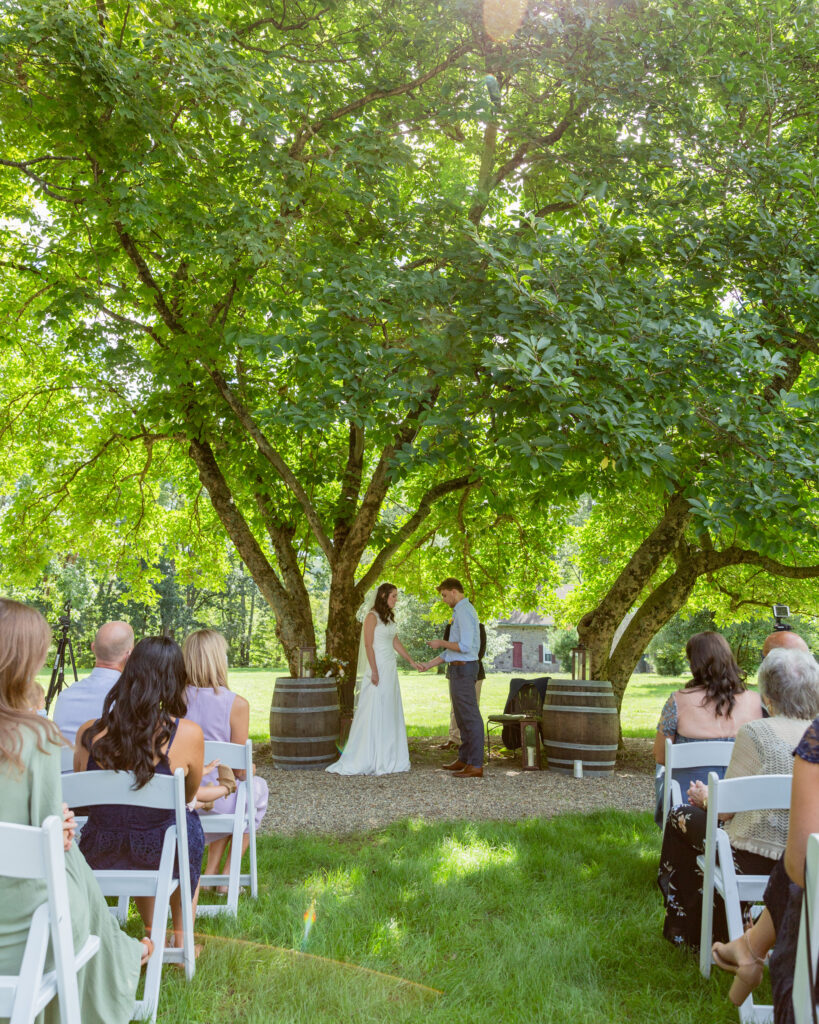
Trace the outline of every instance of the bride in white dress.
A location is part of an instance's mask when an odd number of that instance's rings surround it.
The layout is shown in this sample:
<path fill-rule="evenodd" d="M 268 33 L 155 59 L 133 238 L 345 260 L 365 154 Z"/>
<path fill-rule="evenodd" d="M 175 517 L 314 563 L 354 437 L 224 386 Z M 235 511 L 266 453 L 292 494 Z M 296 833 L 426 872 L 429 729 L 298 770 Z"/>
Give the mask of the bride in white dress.
<path fill-rule="evenodd" d="M 364 619 L 362 630 L 362 644 L 367 666 L 360 665 L 363 671 L 357 703 L 347 743 L 339 760 L 326 768 L 327 772 L 343 775 L 380 775 L 409 771 L 410 767 L 407 738 L 397 668 L 396 651 L 414 668 L 420 670 L 421 666 L 412 659 L 398 638 L 393 609 L 397 600 L 397 587 L 385 582 L 379 587 L 373 606 Z"/>

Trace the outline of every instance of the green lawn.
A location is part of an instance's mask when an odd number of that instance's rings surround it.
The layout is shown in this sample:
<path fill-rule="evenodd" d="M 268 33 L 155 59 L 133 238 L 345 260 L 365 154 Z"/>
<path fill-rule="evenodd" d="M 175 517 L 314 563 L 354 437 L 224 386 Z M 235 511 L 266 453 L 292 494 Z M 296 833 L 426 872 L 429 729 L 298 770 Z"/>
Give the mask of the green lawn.
<path fill-rule="evenodd" d="M 442 736 L 448 731 L 449 703 L 446 679 L 443 675 L 408 671 L 400 674 L 403 704 L 409 736 Z M 622 732 L 627 737 L 653 737 L 661 709 L 668 695 L 683 684 L 687 676 L 673 677 L 653 675 L 634 675 L 627 689 L 622 707 Z M 269 710 L 276 678 L 287 673 L 283 670 L 269 671 L 250 669 L 233 669 L 230 674 L 230 687 L 248 699 L 251 707 L 250 735 L 254 741 L 267 741 L 269 737 Z M 487 676 L 483 685 L 481 704 L 484 714 L 502 712 L 507 697 L 510 674 L 493 673 Z M 47 688 L 48 674 L 38 677 L 43 686 Z M 554 678 L 569 678 L 563 675 Z"/>
<path fill-rule="evenodd" d="M 449 718 L 449 701 L 446 678 L 442 675 L 402 671 L 400 677 L 405 717 L 410 736 L 438 736 L 447 733 Z M 624 697 L 622 721 L 624 735 L 653 737 L 661 709 L 668 695 L 682 684 L 685 679 L 650 675 L 638 675 L 633 677 Z M 230 671 L 230 684 L 233 689 L 247 698 L 251 706 L 251 735 L 254 740 L 267 740 L 269 736 L 269 711 L 276 677 L 285 673 L 241 669 Z M 507 697 L 510 675 L 495 673 L 487 676 L 483 684 L 481 703 L 484 714 L 502 712 Z"/>
<path fill-rule="evenodd" d="M 532 1024 L 612 1024 L 662 1021 L 666 1024 L 734 1024 L 737 1012 L 725 996 L 731 979 L 717 970 L 709 983 L 700 978 L 695 958 L 671 947 L 661 937 L 661 904 L 655 880 L 660 836 L 648 813 L 611 812 L 516 823 L 400 823 L 380 832 L 349 839 L 263 837 L 259 843 L 261 891 L 258 903 L 242 896 L 238 920 L 199 919 L 196 931 L 209 936 L 193 982 L 187 985 L 177 971 L 164 971 L 159 1018 L 160 1024 L 337 1024 L 348 1020 L 360 1024 L 449 1024 L 456 1019 L 476 1024 Z"/>

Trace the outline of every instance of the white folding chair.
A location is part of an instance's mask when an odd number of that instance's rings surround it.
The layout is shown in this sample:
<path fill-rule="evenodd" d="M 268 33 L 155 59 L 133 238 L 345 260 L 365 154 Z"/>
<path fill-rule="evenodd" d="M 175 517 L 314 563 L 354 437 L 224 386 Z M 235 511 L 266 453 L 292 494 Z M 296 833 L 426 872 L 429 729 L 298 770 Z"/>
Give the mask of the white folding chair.
<path fill-rule="evenodd" d="M 195 964 L 192 901 L 189 880 L 189 862 L 183 768 L 177 768 L 173 777 L 157 773 L 142 789 L 133 789 L 134 777 L 131 772 L 87 771 L 62 776 L 63 798 L 69 806 L 80 805 L 88 807 L 104 804 L 122 804 L 132 807 L 174 810 L 176 823 L 166 830 L 159 865 L 156 870 L 111 870 L 95 869 L 93 873 L 104 895 L 118 898 L 119 906 L 113 910 L 121 921 L 126 916 L 129 898 L 138 896 L 155 897 L 151 933 L 155 948 L 147 966 L 143 998 L 135 1003 L 134 1019 L 156 1021 L 162 963 L 183 963 L 188 981 L 195 975 Z M 170 895 L 180 888 L 183 924 L 183 945 L 181 949 L 164 945 L 170 905 Z M 178 862 L 179 879 L 172 878 L 175 857 Z"/>
<path fill-rule="evenodd" d="M 226 903 L 200 904 L 197 912 L 204 917 L 225 913 L 235 917 L 238 911 L 238 898 L 241 885 L 249 885 L 254 900 L 258 895 L 255 812 L 253 789 L 252 742 L 248 739 L 244 744 L 214 741 L 205 741 L 205 764 L 218 759 L 224 766 L 245 771 L 245 779 L 238 781 L 236 805 L 233 813 L 200 812 L 200 820 L 206 837 L 220 834 L 232 836 L 226 874 L 201 875 L 200 884 L 204 886 L 228 885 Z M 243 836 L 246 828 L 249 836 L 249 873 L 241 874 Z"/>
<path fill-rule="evenodd" d="M 811 1024 L 819 1018 L 819 1008 L 815 996 L 815 986 L 817 979 L 817 958 L 819 954 L 819 882 L 819 834 L 813 834 L 808 837 L 806 853 L 805 886 L 797 947 L 792 996 L 795 1024 Z"/>
<path fill-rule="evenodd" d="M 701 766 L 716 766 L 727 767 L 733 750 L 733 741 L 710 740 L 696 741 L 676 744 L 666 737 L 665 746 L 665 768 L 663 798 L 663 818 L 662 827 L 664 832 L 670 808 L 687 802 L 677 780 L 673 779 L 673 772 L 683 770 L 689 771 Z"/>
<path fill-rule="evenodd" d="M 792 775 L 760 775 L 720 780 L 713 771 L 709 776 L 705 853 L 697 858 L 703 873 L 703 891 L 700 948 L 700 971 L 705 978 L 710 977 L 714 891 L 719 892 L 725 905 L 729 939 L 734 940 L 744 933 L 740 902 L 758 902 L 762 899 L 769 875 L 736 874 L 729 837 L 717 824 L 720 815 L 745 811 L 768 810 L 788 810 L 790 806 Z M 755 1006 L 750 994 L 739 1010 L 741 1024 L 763 1024 L 773 1019 L 771 1006 Z"/>
<path fill-rule="evenodd" d="M 39 827 L 0 823 L 0 848 L 4 852 L 0 861 L 0 876 L 17 879 L 43 879 L 46 886 L 46 899 L 33 914 L 19 973 L 15 975 L 0 975 L 0 1017 L 10 1017 L 10 1024 L 31 1024 L 48 1003 L 57 995 L 61 1024 L 81 1024 L 77 979 L 77 973 L 98 951 L 100 943 L 98 936 L 89 935 L 81 949 L 74 953 L 62 834 L 62 821 L 53 814 Z M 43 971 L 50 938 L 55 969 Z"/>

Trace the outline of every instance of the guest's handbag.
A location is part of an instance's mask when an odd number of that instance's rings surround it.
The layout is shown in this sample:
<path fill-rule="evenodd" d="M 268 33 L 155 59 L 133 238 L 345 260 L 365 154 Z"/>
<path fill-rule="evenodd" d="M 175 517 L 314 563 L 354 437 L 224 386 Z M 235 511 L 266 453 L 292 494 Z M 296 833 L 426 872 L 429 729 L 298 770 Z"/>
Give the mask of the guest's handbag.
<path fill-rule="evenodd" d="M 232 769 L 228 766 L 220 764 L 217 767 L 218 785 L 224 785 L 227 789 L 226 797 L 232 794 L 237 790 L 237 783 Z M 215 801 L 205 801 L 198 804 L 198 810 L 208 812 L 213 809 Z"/>

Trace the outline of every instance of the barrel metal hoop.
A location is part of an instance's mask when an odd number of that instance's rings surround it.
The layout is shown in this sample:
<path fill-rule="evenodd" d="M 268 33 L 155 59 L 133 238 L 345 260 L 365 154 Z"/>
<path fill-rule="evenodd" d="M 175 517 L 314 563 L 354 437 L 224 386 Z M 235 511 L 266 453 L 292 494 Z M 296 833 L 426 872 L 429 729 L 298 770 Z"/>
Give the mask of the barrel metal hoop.
<path fill-rule="evenodd" d="M 338 739 L 338 734 L 331 734 L 333 735 L 317 736 L 289 737 L 277 736 L 270 736 L 271 743 L 312 743 L 329 741 L 335 743 Z"/>
<path fill-rule="evenodd" d="M 576 696 L 588 698 L 594 698 L 599 696 L 610 697 L 614 697 L 613 693 L 599 695 L 580 690 L 579 691 L 575 690 L 571 691 L 565 690 L 557 690 L 555 691 L 547 692 L 547 699 L 551 696 L 555 696 L 559 698 Z"/>
<path fill-rule="evenodd" d="M 296 707 L 292 708 L 276 706 L 271 706 L 271 715 L 276 714 L 299 714 L 321 712 L 339 710 L 338 704 L 326 706 L 314 706 Z"/>
<path fill-rule="evenodd" d="M 559 713 L 564 712 L 578 712 L 600 714 L 617 714 L 617 708 L 604 708 L 576 705 L 578 706 L 550 705 L 544 705 L 544 713 L 546 711 Z"/>
<path fill-rule="evenodd" d="M 553 682 L 548 685 L 548 692 L 559 690 L 564 686 L 575 686 L 594 687 L 600 689 L 605 688 L 612 691 L 611 683 L 606 681 L 578 680 L 572 680 L 563 682 Z"/>
<path fill-rule="evenodd" d="M 322 755 L 303 756 L 293 755 L 284 756 L 274 755 L 274 762 L 301 763 L 305 763 L 309 762 L 314 763 L 331 763 L 337 759 L 337 751 L 330 755 L 326 754 Z"/>
<path fill-rule="evenodd" d="M 568 751 L 616 751 L 617 747 L 617 743 L 564 743 L 562 739 L 544 739 L 544 745 L 548 749 L 552 746 L 562 746 Z"/>

